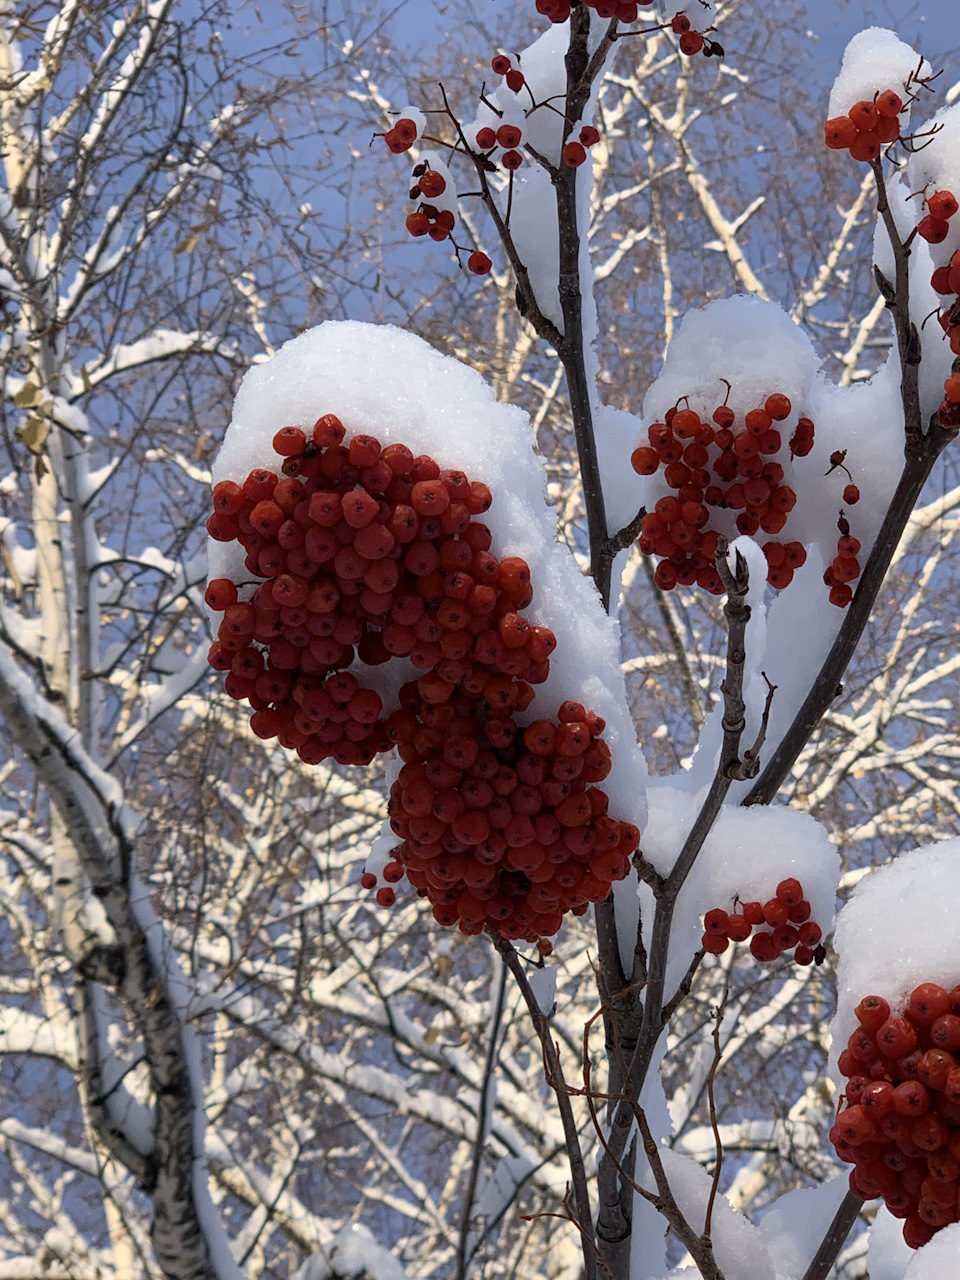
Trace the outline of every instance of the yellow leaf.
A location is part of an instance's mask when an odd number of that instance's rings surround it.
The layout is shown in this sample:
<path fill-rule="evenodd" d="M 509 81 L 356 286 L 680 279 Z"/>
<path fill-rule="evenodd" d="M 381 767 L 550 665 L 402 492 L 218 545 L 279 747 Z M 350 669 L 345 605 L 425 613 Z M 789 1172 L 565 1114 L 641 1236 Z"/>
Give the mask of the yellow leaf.
<path fill-rule="evenodd" d="M 39 457 L 44 451 L 45 442 L 50 432 L 50 425 L 47 420 L 32 415 L 24 425 L 17 429 L 16 436 L 27 448 L 33 454 Z"/>
<path fill-rule="evenodd" d="M 438 955 L 435 961 L 435 967 L 439 977 L 443 979 L 448 975 L 453 966 L 453 960 L 448 956 Z"/>
<path fill-rule="evenodd" d="M 424 1042 L 429 1045 L 434 1043 L 437 1040 L 439 1033 L 436 1027 L 430 1027 L 424 1034 Z"/>
<path fill-rule="evenodd" d="M 81 367 L 81 376 L 85 392 L 90 393 L 93 388 L 85 365 Z"/>
<path fill-rule="evenodd" d="M 27 381 L 14 396 L 14 405 L 19 408 L 27 408 L 36 404 L 40 398 L 40 388 L 31 381 Z"/>
<path fill-rule="evenodd" d="M 175 255 L 186 253 L 192 253 L 200 239 L 199 233 L 194 233 L 177 244 L 173 251 Z"/>

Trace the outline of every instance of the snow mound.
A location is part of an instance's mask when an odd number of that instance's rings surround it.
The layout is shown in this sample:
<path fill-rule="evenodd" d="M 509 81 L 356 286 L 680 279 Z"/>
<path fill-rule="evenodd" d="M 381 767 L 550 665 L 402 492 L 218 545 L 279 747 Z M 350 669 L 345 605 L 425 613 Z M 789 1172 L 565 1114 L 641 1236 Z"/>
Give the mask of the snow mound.
<path fill-rule="evenodd" d="M 885 997 L 894 1012 L 901 1010 L 912 988 L 928 980 L 950 989 L 960 982 L 960 935 L 956 927 L 956 912 L 960 894 L 960 839 L 955 838 L 913 850 L 863 877 L 839 916 L 833 943 L 839 955 L 837 1012 L 831 1027 L 835 1047 L 844 1045 L 857 1024 L 854 1008 L 867 994 Z"/>
<path fill-rule="evenodd" d="M 828 119 L 845 114 L 860 100 L 872 100 L 877 93 L 891 88 L 907 101 L 906 86 L 933 73 L 930 64 L 891 30 L 878 27 L 872 27 L 860 32 L 851 39 L 845 50 L 840 71 L 832 87 L 828 108 Z M 902 124 L 909 118 L 906 112 L 901 118 Z"/>

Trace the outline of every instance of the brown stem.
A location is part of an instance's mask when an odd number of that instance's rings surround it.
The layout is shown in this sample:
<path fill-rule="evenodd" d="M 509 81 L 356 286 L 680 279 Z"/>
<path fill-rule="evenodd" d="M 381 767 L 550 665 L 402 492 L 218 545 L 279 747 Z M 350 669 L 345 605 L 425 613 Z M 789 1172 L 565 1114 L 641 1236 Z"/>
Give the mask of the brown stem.
<path fill-rule="evenodd" d="M 541 1010 L 527 978 L 521 959 L 510 942 L 494 930 L 486 929 L 492 943 L 515 978 L 541 1044 L 547 1081 L 554 1090 L 560 1113 L 572 1182 L 577 1224 L 580 1232 L 584 1263 L 584 1280 L 597 1280 L 597 1254 L 585 1167 L 576 1123 L 573 1113 L 569 1090 L 565 1083 L 558 1053 L 551 1034 L 549 1020 Z"/>
<path fill-rule="evenodd" d="M 803 1280 L 825 1280 L 832 1268 L 859 1214 L 864 1202 L 849 1191 L 844 1198 L 813 1259 L 803 1276 Z"/>
<path fill-rule="evenodd" d="M 925 483 L 942 450 L 957 436 L 957 430 L 944 428 L 935 413 L 924 433 L 918 391 L 919 348 L 909 309 L 909 244 L 901 239 L 891 212 L 879 161 L 874 163 L 879 210 L 893 247 L 897 275 L 893 286 L 884 280 L 881 290 L 894 317 L 901 368 L 901 399 L 904 418 L 904 468 L 853 599 L 836 638 L 808 694 L 779 745 L 742 803 L 746 805 L 771 803 L 836 694 L 845 671 L 856 650 L 904 530 Z"/>

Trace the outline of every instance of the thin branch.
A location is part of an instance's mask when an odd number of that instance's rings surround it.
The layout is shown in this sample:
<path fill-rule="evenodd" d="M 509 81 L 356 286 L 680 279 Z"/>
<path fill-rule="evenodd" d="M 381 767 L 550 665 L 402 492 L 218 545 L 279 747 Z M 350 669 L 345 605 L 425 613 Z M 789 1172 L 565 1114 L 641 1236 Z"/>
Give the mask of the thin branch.
<path fill-rule="evenodd" d="M 549 1020 L 542 1011 L 531 988 L 520 957 L 511 943 L 496 931 L 485 929 L 492 943 L 515 978 L 541 1044 L 547 1080 L 556 1095 L 567 1151 L 576 1208 L 576 1220 L 580 1231 L 584 1262 L 584 1280 L 597 1280 L 597 1255 L 585 1168 L 577 1125 L 573 1114 L 569 1091 L 564 1081 L 558 1052 L 551 1034 Z"/>
<path fill-rule="evenodd" d="M 848 1192 L 841 1203 L 815 1255 L 803 1276 L 803 1280 L 825 1280 L 832 1268 L 863 1206 L 863 1201 L 852 1193 Z"/>
<path fill-rule="evenodd" d="M 476 1134 L 473 1145 L 471 1168 L 465 1195 L 457 1249 L 457 1265 L 455 1274 L 458 1280 L 464 1280 L 468 1263 L 467 1253 L 474 1200 L 487 1134 L 487 1124 L 489 1109 L 489 1082 L 496 1067 L 500 1030 L 505 1001 L 507 967 L 502 965 L 498 976 L 499 982 L 496 1003 L 480 1090 Z"/>

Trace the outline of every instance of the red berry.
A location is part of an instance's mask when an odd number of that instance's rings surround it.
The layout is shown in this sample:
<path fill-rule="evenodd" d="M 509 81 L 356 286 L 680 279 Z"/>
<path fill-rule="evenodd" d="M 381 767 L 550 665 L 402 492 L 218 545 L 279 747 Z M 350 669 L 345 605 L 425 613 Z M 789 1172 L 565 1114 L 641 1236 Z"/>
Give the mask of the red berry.
<path fill-rule="evenodd" d="M 503 76 L 510 70 L 512 65 L 511 60 L 507 55 L 499 54 L 494 56 L 491 62 L 491 67 L 496 74 Z"/>
<path fill-rule="evenodd" d="M 570 141 L 563 146 L 562 153 L 563 163 L 569 167 L 574 168 L 578 167 L 583 164 L 586 159 L 586 151 L 582 143 L 575 141 Z"/>
<path fill-rule="evenodd" d="M 523 155 L 517 150 L 511 149 L 504 152 L 501 161 L 505 169 L 509 171 L 515 171 L 519 169 L 523 162 Z"/>
<path fill-rule="evenodd" d="M 863 100 L 858 102 L 849 110 L 848 115 L 859 131 L 868 131 L 875 129 L 879 116 L 879 111 L 872 101 Z"/>
<path fill-rule="evenodd" d="M 912 1020 L 920 1025 L 930 1025 L 939 1017 L 951 1011 L 951 997 L 945 989 L 934 983 L 923 983 L 914 989 L 909 998 L 907 1010 Z"/>
<path fill-rule="evenodd" d="M 486 254 L 479 250 L 473 252 L 468 259 L 468 268 L 473 274 L 482 275 L 488 274 L 492 267 L 492 261 Z"/>
<path fill-rule="evenodd" d="M 729 940 L 725 934 L 717 934 L 704 932 L 701 939 L 701 946 L 707 953 L 714 954 L 722 954 L 729 948 Z"/>
<path fill-rule="evenodd" d="M 848 505 L 854 505 L 860 501 L 860 493 L 859 488 L 853 483 L 846 485 L 843 491 L 843 501 Z"/>
<path fill-rule="evenodd" d="M 717 908 L 707 912 L 704 917 L 704 929 L 707 934 L 720 934 L 726 936 L 728 928 L 729 919 L 727 911 Z"/>
<path fill-rule="evenodd" d="M 881 117 L 894 118 L 901 112 L 903 105 L 901 97 L 892 90 L 888 89 L 878 95 L 875 102 L 876 109 Z"/>
<path fill-rule="evenodd" d="M 408 215 L 405 223 L 408 233 L 415 238 L 428 234 L 431 228 L 430 219 L 422 212 L 415 212 Z"/>
<path fill-rule="evenodd" d="M 507 86 L 512 92 L 517 93 L 522 89 L 525 83 L 525 78 L 522 72 L 517 69 L 511 69 L 507 71 L 505 78 Z"/>
<path fill-rule="evenodd" d="M 480 150 L 485 151 L 489 150 L 497 144 L 497 136 L 495 132 L 492 128 L 485 126 L 478 130 L 475 140 L 477 146 Z"/>
<path fill-rule="evenodd" d="M 514 125 L 508 124 L 500 125 L 496 132 L 496 140 L 499 145 L 505 148 L 515 148 L 519 145 L 522 135 L 521 129 Z"/>
<path fill-rule="evenodd" d="M 600 137 L 599 131 L 594 126 L 586 125 L 581 128 L 579 135 L 579 140 L 584 146 L 588 148 L 594 145 L 599 141 Z"/>
<path fill-rule="evenodd" d="M 881 148 L 881 143 L 878 133 L 873 131 L 858 132 L 849 149 L 852 158 L 862 162 L 868 162 L 878 158 Z"/>
<path fill-rule="evenodd" d="M 826 121 L 825 128 L 825 144 L 829 149 L 847 150 L 854 141 L 857 135 L 857 126 L 848 116 L 841 116 Z"/>
<path fill-rule="evenodd" d="M 803 893 L 801 883 L 793 877 L 782 881 L 776 887 L 776 898 L 789 907 L 794 906 L 803 900 Z"/>
<path fill-rule="evenodd" d="M 944 190 L 936 192 L 927 200 L 927 208 L 930 215 L 936 219 L 948 220 L 958 211 L 958 202 L 952 192 Z"/>
<path fill-rule="evenodd" d="M 435 170 L 428 170 L 417 180 L 422 195 L 430 200 L 439 196 L 446 190 L 447 183 L 443 175 Z"/>
<path fill-rule="evenodd" d="M 700 52 L 703 47 L 704 42 L 701 34 L 695 31 L 690 30 L 685 32 L 680 36 L 679 45 L 680 52 L 686 56 L 693 56 Z"/>
<path fill-rule="evenodd" d="M 917 227 L 918 235 L 932 244 L 940 244 L 946 239 L 949 233 L 949 224 L 944 218 L 938 218 L 929 214 L 922 218 Z"/>

